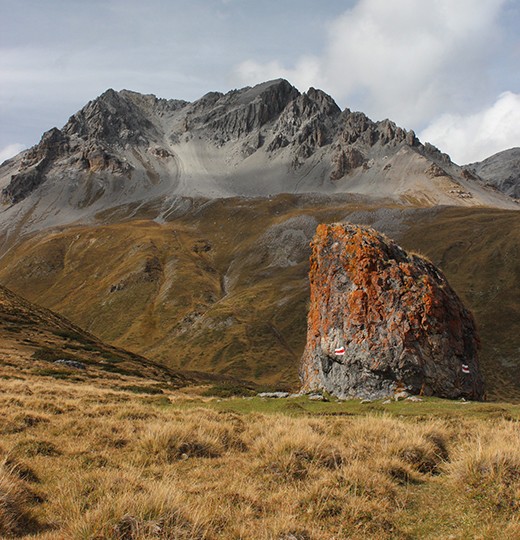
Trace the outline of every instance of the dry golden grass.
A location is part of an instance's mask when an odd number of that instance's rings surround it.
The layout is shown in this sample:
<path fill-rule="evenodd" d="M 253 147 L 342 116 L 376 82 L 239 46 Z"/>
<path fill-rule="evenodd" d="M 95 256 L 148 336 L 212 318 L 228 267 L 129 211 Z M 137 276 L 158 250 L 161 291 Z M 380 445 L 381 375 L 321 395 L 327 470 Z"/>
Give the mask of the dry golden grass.
<path fill-rule="evenodd" d="M 520 538 L 520 433 L 518 421 L 483 417 L 395 417 L 378 412 L 360 416 L 328 416 L 240 413 L 215 410 L 210 401 L 195 407 L 175 390 L 160 396 L 144 396 L 99 385 L 39 378 L 0 379 L 0 538 L 147 540 L 151 539 L 256 539 L 303 540 L 421 538 Z"/>

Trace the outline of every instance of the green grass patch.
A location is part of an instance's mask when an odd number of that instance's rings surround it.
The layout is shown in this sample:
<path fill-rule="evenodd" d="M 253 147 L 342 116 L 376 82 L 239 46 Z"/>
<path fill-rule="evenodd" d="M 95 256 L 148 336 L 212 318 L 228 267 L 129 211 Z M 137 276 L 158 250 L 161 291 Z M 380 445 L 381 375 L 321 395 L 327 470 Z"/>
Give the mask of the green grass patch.
<path fill-rule="evenodd" d="M 22 377 L 11 375 L 5 375 L 1 374 L 0 377 L 1 380 L 26 380 Z"/>
<path fill-rule="evenodd" d="M 66 343 L 65 345 L 64 343 L 64 348 L 69 349 L 80 351 L 91 352 L 101 352 L 99 348 L 95 346 L 90 344 L 74 343 Z"/>
<path fill-rule="evenodd" d="M 111 364 L 115 364 L 123 362 L 124 360 L 123 358 L 112 356 L 104 356 L 102 360 Z"/>
<path fill-rule="evenodd" d="M 105 371 L 122 375 L 139 377 L 143 377 L 143 372 L 136 370 L 122 368 L 111 364 L 97 364 L 99 368 Z"/>
<path fill-rule="evenodd" d="M 35 360 L 39 360 L 51 362 L 62 359 L 65 360 L 73 360 L 78 361 L 78 358 L 74 355 L 62 351 L 62 350 L 47 348 L 40 348 L 35 351 L 32 356 Z"/>
<path fill-rule="evenodd" d="M 85 341 L 85 337 L 83 336 L 79 333 L 72 330 L 64 329 L 66 330 L 56 330 L 55 329 L 54 334 L 63 338 L 78 341 Z"/>
<path fill-rule="evenodd" d="M 340 416 L 387 415 L 400 417 L 421 418 L 435 417 L 444 418 L 455 418 L 459 417 L 481 419 L 493 421 L 498 418 L 508 420 L 516 421 L 520 420 L 520 405 L 504 403 L 485 403 L 448 400 L 437 398 L 424 398 L 422 402 L 398 401 L 392 401 L 386 404 L 381 400 L 365 403 L 360 400 L 334 401 L 311 401 L 306 395 L 294 398 L 285 398 L 235 397 L 224 399 L 207 401 L 197 400 L 172 405 L 185 408 L 196 407 L 208 407 L 218 410 L 245 414 L 254 413 L 325 416 Z"/>
<path fill-rule="evenodd" d="M 150 396 L 148 397 L 143 398 L 142 402 L 147 405 L 149 405 L 161 408 L 165 408 L 170 407 L 172 403 L 167 396 Z"/>
<path fill-rule="evenodd" d="M 56 379 L 67 379 L 71 378 L 72 373 L 70 370 L 54 369 L 36 369 L 32 370 L 32 374 L 39 376 L 47 376 L 52 377 Z"/>

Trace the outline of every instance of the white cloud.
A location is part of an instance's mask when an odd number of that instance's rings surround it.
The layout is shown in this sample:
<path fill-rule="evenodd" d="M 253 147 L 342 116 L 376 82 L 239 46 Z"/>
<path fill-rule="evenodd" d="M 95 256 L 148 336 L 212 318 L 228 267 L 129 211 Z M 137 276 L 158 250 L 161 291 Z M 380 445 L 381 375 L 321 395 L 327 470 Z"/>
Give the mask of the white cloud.
<path fill-rule="evenodd" d="M 26 148 L 26 146 L 22 144 L 18 143 L 14 143 L 4 147 L 0 149 L 0 164 L 6 160 L 14 156 Z"/>
<path fill-rule="evenodd" d="M 338 100 L 351 108 L 359 108 L 375 119 L 388 117 L 407 127 L 419 127 L 426 124 L 433 117 L 447 111 L 467 111 L 490 95 L 486 80 L 486 70 L 493 59 L 496 43 L 498 17 L 506 0 L 456 0 L 432 0 L 428 2 L 413 0 L 359 0 L 353 8 L 346 11 L 330 25 L 325 49 L 314 58 L 302 58 L 288 68 L 276 60 L 262 64 L 250 59 L 237 67 L 237 75 L 242 82 L 249 84 L 270 78 L 284 76 L 298 84 L 318 86 L 332 93 Z"/>
<path fill-rule="evenodd" d="M 430 142 L 442 149 L 448 149 L 452 159 L 459 164 L 464 164 L 482 160 L 500 151 L 516 146 L 520 146 L 520 94 L 505 92 L 499 96 L 495 103 L 477 113 L 466 115 L 445 114 L 433 122 L 419 134 L 421 140 Z"/>

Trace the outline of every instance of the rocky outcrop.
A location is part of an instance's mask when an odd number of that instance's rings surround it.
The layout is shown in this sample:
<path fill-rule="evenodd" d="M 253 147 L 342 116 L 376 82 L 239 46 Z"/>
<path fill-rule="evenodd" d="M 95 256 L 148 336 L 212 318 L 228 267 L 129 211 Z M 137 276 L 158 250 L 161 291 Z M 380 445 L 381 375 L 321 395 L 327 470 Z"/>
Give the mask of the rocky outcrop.
<path fill-rule="evenodd" d="M 331 143 L 337 131 L 337 119 L 341 112 L 339 108 L 332 98 L 321 90 L 310 88 L 308 92 L 299 95 L 288 104 L 277 120 L 273 130 L 274 134 L 273 140 L 267 150 L 272 152 L 291 143 L 297 157 L 307 159 L 319 148 Z"/>
<path fill-rule="evenodd" d="M 483 399 L 484 391 L 477 355 L 479 343 L 473 318 L 441 273 L 432 263 L 417 255 L 407 253 L 395 243 L 369 227 L 339 223 L 318 226 L 312 245 L 310 277 L 311 297 L 306 348 L 302 360 L 300 375 L 304 391 L 324 390 L 339 397 L 381 398 L 394 395 L 396 391 L 405 390 L 410 393 L 452 398 Z"/>
<path fill-rule="evenodd" d="M 1 199 L 3 203 L 15 204 L 23 199 L 27 196 L 46 180 L 46 173 L 51 168 L 54 161 L 67 154 L 70 150 L 68 137 L 59 129 L 53 128 L 44 134 L 39 144 L 27 151 L 20 165 L 19 172 L 11 176 L 10 183 L 1 191 Z"/>
<path fill-rule="evenodd" d="M 159 135 L 147 115 L 145 109 L 130 98 L 131 93 L 125 91 L 119 92 L 109 89 L 98 98 L 90 102 L 82 109 L 71 117 L 63 129 L 64 133 L 71 137 L 75 136 L 86 141 L 93 141 L 113 145 L 120 148 L 127 144 L 134 144 L 144 143 L 151 139 L 157 139 Z"/>
<path fill-rule="evenodd" d="M 300 94 L 297 89 L 284 80 L 280 79 L 259 85 L 253 88 L 247 88 L 240 90 L 235 90 L 226 94 L 211 93 L 199 100 L 188 113 L 187 129 L 196 131 L 202 129 L 211 131 L 220 144 L 245 136 L 278 116 L 293 99 L 297 98 Z"/>
<path fill-rule="evenodd" d="M 333 160 L 334 168 L 330 176 L 331 180 L 334 181 L 340 179 L 351 171 L 365 164 L 367 161 L 363 154 L 358 149 L 350 147 L 343 149 L 340 146 Z"/>

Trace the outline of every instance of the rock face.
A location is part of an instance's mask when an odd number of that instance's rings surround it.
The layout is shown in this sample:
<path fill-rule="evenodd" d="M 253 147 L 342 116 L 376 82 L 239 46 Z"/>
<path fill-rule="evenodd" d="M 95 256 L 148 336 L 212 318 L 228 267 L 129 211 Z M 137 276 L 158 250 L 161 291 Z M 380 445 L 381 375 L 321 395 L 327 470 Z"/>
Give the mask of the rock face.
<path fill-rule="evenodd" d="M 480 162 L 470 164 L 466 166 L 468 170 L 476 174 L 482 181 L 515 198 L 520 200 L 520 148 L 516 147 L 498 153 Z"/>
<path fill-rule="evenodd" d="M 433 264 L 419 256 L 407 253 L 395 243 L 369 227 L 340 223 L 318 226 L 312 245 L 310 277 L 311 295 L 306 348 L 302 360 L 300 375 L 304 391 L 324 390 L 339 397 L 358 397 L 372 399 L 395 395 L 396 391 L 405 390 L 411 393 L 450 398 L 482 399 L 484 395 L 483 381 L 479 369 L 477 354 L 479 343 L 473 318 L 441 273 Z"/>

